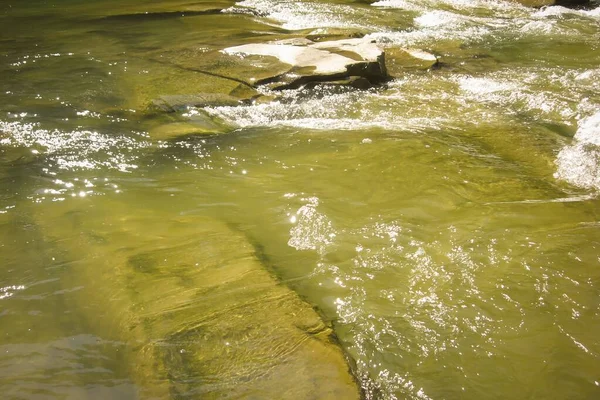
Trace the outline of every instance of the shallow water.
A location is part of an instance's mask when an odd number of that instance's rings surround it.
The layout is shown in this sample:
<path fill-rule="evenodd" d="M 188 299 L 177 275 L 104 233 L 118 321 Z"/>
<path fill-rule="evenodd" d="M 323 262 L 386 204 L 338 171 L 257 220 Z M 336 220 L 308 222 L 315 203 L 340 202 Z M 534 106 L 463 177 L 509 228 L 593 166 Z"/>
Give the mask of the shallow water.
<path fill-rule="evenodd" d="M 195 310 L 198 300 L 185 297 L 193 243 L 210 242 L 206 232 L 216 220 L 249 245 L 268 272 L 314 307 L 332 328 L 367 399 L 595 398 L 600 396 L 600 8 L 569 10 L 558 6 L 535 10 L 503 1 L 426 0 L 302 1 L 249 0 L 234 2 L 44 1 L 0 3 L 0 387 L 9 398 L 144 398 L 148 393 L 205 399 L 220 392 L 219 379 L 198 380 L 200 364 L 165 355 L 158 364 L 142 362 L 137 355 L 147 342 L 170 343 L 167 328 L 151 327 L 142 334 L 124 328 L 133 318 L 165 311 L 148 299 L 152 293 L 179 287 L 181 294 L 154 293 L 183 309 Z M 221 49 L 241 44 L 314 34 L 361 32 L 384 46 L 407 46 L 432 51 L 441 61 L 440 68 L 425 71 L 408 69 L 383 87 L 361 91 L 327 86 L 283 92 L 275 101 L 241 106 L 182 108 L 171 114 L 151 108 L 152 100 L 164 95 L 239 91 L 239 82 L 224 78 L 231 67 L 223 62 Z M 162 275 L 161 250 L 182 273 L 175 281 Z M 186 346 L 218 348 L 221 338 L 187 339 Z M 225 353 L 210 366 L 236 369 Z M 224 250 L 201 253 L 218 265 Z M 313 386 L 305 397 L 323 398 L 325 391 Z M 219 306 L 219 297 L 206 297 L 206 310 Z M 160 391 L 165 379 L 177 390 Z M 283 310 L 272 311 L 274 327 Z M 191 324 L 198 312 L 183 314 Z M 248 360 L 238 360 L 241 372 Z"/>

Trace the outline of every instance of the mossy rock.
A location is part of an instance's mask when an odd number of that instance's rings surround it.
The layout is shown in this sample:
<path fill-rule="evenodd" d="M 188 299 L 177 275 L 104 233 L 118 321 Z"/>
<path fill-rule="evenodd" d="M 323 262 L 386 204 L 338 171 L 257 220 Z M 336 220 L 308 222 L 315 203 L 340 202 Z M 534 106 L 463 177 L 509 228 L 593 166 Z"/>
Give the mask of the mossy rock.
<path fill-rule="evenodd" d="M 428 52 L 418 49 L 396 48 L 387 48 L 385 52 L 385 60 L 388 73 L 392 76 L 397 76 L 401 75 L 408 70 L 426 70 L 431 68 L 438 64 L 438 60 L 436 56 Z"/>
<path fill-rule="evenodd" d="M 191 2 L 187 0 L 142 0 L 134 1 L 129 0 L 120 2 L 117 7 L 107 7 L 105 3 L 99 3 L 96 5 L 88 3 L 81 6 L 74 5 L 73 11 L 77 12 L 81 15 L 91 14 L 97 17 L 109 20 L 122 21 L 139 21 L 168 18 L 173 17 L 182 17 L 203 14 L 217 13 L 231 6 L 235 2 L 226 0 L 217 0 L 198 2 Z"/>
<path fill-rule="evenodd" d="M 71 272 L 72 284 L 83 286 L 80 308 L 84 308 L 96 333 L 125 343 L 130 350 L 128 363 L 132 378 L 139 388 L 140 398 L 176 398 L 188 396 L 206 399 L 227 398 L 359 399 L 359 390 L 346 361 L 331 332 L 314 309 L 286 286 L 277 281 L 260 262 L 253 246 L 242 233 L 233 230 L 224 223 L 208 217 L 172 215 L 166 210 L 141 207 L 132 215 L 128 202 L 103 197 L 94 199 L 93 208 L 77 206 L 75 201 L 57 204 L 38 216 L 38 224 L 47 240 L 70 244 L 65 250 L 75 259 L 86 260 Z"/>
<path fill-rule="evenodd" d="M 349 28 L 333 28 L 329 27 L 327 28 L 322 28 L 316 29 L 310 32 L 306 37 L 308 39 L 315 42 L 338 40 L 353 38 L 362 38 L 370 32 L 364 30 Z"/>
<path fill-rule="evenodd" d="M 217 93 L 196 93 L 198 94 L 175 95 L 168 95 L 162 96 L 152 101 L 150 108 L 166 112 L 173 112 L 192 107 L 204 107 L 227 106 L 235 106 L 241 104 L 241 99 L 227 94 Z"/>
<path fill-rule="evenodd" d="M 169 123 L 157 126 L 150 130 L 148 134 L 152 140 L 160 140 L 165 141 L 185 137 L 192 135 L 212 135 L 221 133 L 222 127 L 217 124 L 210 121 L 205 122 L 207 123 L 177 122 Z"/>

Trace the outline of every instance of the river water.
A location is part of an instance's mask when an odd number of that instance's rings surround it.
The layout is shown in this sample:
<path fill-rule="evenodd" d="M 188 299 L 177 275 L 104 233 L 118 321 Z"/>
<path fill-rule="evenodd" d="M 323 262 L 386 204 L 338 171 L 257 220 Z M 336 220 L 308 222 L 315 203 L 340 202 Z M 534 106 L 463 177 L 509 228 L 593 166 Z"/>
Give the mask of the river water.
<path fill-rule="evenodd" d="M 194 1 L 2 0 L 0 8 L 0 385 L 5 398 L 143 398 L 130 354 L 135 347 L 117 325 L 123 287 L 139 296 L 163 296 L 160 273 L 136 280 L 121 268 L 123 256 L 157 247 L 181 250 L 169 253 L 175 264 L 187 262 L 191 240 L 205 240 L 206 230 L 193 231 L 198 218 L 210 218 L 247 239 L 270 274 L 316 309 L 332 328 L 366 399 L 591 399 L 600 397 L 600 120 L 600 8 L 574 10 L 558 7 L 534 9 L 503 1 L 465 0 Z M 439 69 L 407 69 L 384 86 L 366 90 L 320 87 L 285 91 L 275 101 L 236 106 L 188 107 L 172 113 L 149 111 L 149 104 L 159 96 L 233 91 L 239 83 L 205 72 L 219 63 L 220 49 L 290 37 L 357 31 L 382 45 L 424 49 L 440 57 Z M 210 398 L 210 391 L 190 385 L 173 397 Z M 192 379 L 195 371 L 190 366 L 181 380 Z M 213 68 L 227 76 L 227 65 Z M 318 386 L 309 398 L 321 398 Z M 185 233 L 172 222 L 185 223 Z"/>

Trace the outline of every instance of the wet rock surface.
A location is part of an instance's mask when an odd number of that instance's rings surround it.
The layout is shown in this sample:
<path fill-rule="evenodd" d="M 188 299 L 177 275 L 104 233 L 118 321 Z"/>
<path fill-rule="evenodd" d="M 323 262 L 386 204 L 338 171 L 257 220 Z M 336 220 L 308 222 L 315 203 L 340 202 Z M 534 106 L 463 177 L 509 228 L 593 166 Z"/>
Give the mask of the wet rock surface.
<path fill-rule="evenodd" d="M 273 89 L 281 89 L 296 88 L 311 82 L 319 82 L 336 81 L 353 77 L 358 77 L 366 79 L 372 84 L 380 83 L 388 79 L 383 50 L 379 45 L 359 38 L 332 41 L 314 42 L 308 39 L 296 39 L 292 42 L 288 41 L 265 43 L 248 44 L 226 48 L 223 53 L 243 58 L 250 56 L 258 56 L 271 62 L 288 66 L 285 72 L 255 80 L 253 84 L 258 86 L 267 84 Z M 281 66 L 274 70 L 282 70 Z"/>
<path fill-rule="evenodd" d="M 242 100 L 236 97 L 225 94 L 215 93 L 198 93 L 200 94 L 188 95 L 168 95 L 162 96 L 157 99 L 153 100 L 151 107 L 167 112 L 173 112 L 190 107 L 223 106 L 233 106 L 241 104 Z"/>
<path fill-rule="evenodd" d="M 394 77 L 400 75 L 407 70 L 426 70 L 438 65 L 438 58 L 433 54 L 423 50 L 404 48 L 388 48 L 386 51 L 386 64 L 389 74 Z"/>
<path fill-rule="evenodd" d="M 90 323 L 106 336 L 126 343 L 131 352 L 127 358 L 130 374 L 140 389 L 140 398 L 176 398 L 183 393 L 208 399 L 231 398 L 358 399 L 359 392 L 345 359 L 332 334 L 315 310 L 290 289 L 276 280 L 260 261 L 253 246 L 244 235 L 215 219 L 197 216 L 160 217 L 156 210 L 148 209 L 144 217 L 130 217 L 123 204 L 113 200 L 95 206 L 107 207 L 107 218 L 94 218 L 63 204 L 38 219 L 38 223 L 49 242 L 69 236 L 77 244 L 64 250 L 76 258 L 86 259 L 86 268 L 75 268 L 73 278 L 86 288 L 80 294 L 91 316 Z M 51 218 L 66 218 L 72 221 L 71 229 L 58 228 Z"/>

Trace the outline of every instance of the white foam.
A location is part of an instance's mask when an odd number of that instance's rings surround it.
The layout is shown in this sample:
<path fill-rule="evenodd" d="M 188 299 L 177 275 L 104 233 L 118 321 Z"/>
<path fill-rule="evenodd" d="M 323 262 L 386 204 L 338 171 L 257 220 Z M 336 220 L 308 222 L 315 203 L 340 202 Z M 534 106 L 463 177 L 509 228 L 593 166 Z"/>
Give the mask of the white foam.
<path fill-rule="evenodd" d="M 492 79 L 486 78 L 460 77 L 458 80 L 461 89 L 476 95 L 486 95 L 499 92 L 508 91 L 512 91 L 517 89 L 517 83 L 497 81 Z"/>
<path fill-rule="evenodd" d="M 460 25 L 468 21 L 468 18 L 449 12 L 445 11 L 440 11 L 436 10 L 436 11 L 427 12 L 418 17 L 414 19 L 415 26 L 423 28 L 428 28 L 444 26 L 451 26 L 455 29 L 457 25 Z"/>
<path fill-rule="evenodd" d="M 205 109 L 209 114 L 215 116 L 236 127 L 273 127 L 277 126 L 323 130 L 356 130 L 374 128 L 419 132 L 447 128 L 462 128 L 468 123 L 476 124 L 482 121 L 490 122 L 490 118 L 506 119 L 506 115 L 517 113 L 555 124 L 571 125 L 581 115 L 592 115 L 599 106 L 589 97 L 589 90 L 598 84 L 597 75 L 599 70 L 566 70 L 541 67 L 503 70 L 477 76 L 454 74 L 450 76 L 412 76 L 408 79 L 391 81 L 385 90 L 361 91 L 328 94 L 322 92 L 308 93 L 304 90 L 280 92 L 281 100 L 265 104 L 231 107 L 214 107 Z M 484 114 L 481 107 L 487 103 Z M 427 103 L 427 107 L 414 106 Z"/>
<path fill-rule="evenodd" d="M 371 4 L 371 6 L 378 7 L 399 9 L 411 11 L 420 11 L 425 8 L 423 4 L 417 3 L 411 1 L 403 0 L 380 0 L 382 1 L 377 1 Z"/>
<path fill-rule="evenodd" d="M 555 21 L 530 21 L 525 24 L 520 28 L 520 32 L 525 33 L 532 33 L 545 34 L 558 33 L 556 26 L 557 25 Z"/>
<path fill-rule="evenodd" d="M 551 6 L 549 7 L 545 7 L 533 13 L 532 16 L 534 18 L 562 18 L 566 15 L 576 15 L 584 17 L 595 18 L 600 17 L 600 6 L 594 9 L 588 10 L 581 10 L 563 7 L 561 6 Z"/>
<path fill-rule="evenodd" d="M 524 8 L 517 3 L 513 3 L 504 1 L 480 0 L 439 0 L 435 1 L 421 0 L 414 1 L 406 0 L 381 0 L 370 4 L 373 6 L 400 9 L 412 11 L 438 7 L 441 5 L 459 10 L 468 10 L 479 9 L 499 11 L 522 11 Z"/>
<path fill-rule="evenodd" d="M 384 98 L 380 94 L 365 92 L 351 92 L 349 93 L 326 95 L 320 98 L 298 99 L 291 101 L 289 98 L 282 102 L 276 101 L 271 103 L 246 106 L 224 107 L 217 107 L 205 108 L 208 113 L 221 119 L 234 126 L 243 128 L 252 127 L 288 127 L 318 130 L 361 130 L 371 128 L 419 131 L 427 129 L 439 129 L 443 126 L 448 126 L 447 115 L 434 115 L 430 113 L 424 114 L 419 110 L 415 109 L 413 114 L 395 112 L 377 107 Z M 387 97 L 392 101 L 402 103 L 406 98 Z M 284 96 L 292 97 L 301 92 L 288 91 Z"/>
<path fill-rule="evenodd" d="M 591 116 L 580 121 L 578 125 L 578 129 L 574 139 L 580 142 L 586 144 L 592 144 L 596 146 L 600 147 L 600 111 L 595 114 Z"/>
<path fill-rule="evenodd" d="M 378 42 L 399 44 L 403 46 L 416 46 L 425 45 L 432 42 L 444 40 L 461 40 L 467 42 L 481 40 L 496 30 L 515 23 L 508 20 L 502 19 L 474 17 L 453 12 L 438 10 L 427 11 L 414 18 L 413 22 L 416 29 L 397 32 L 375 32 L 366 36 L 367 38 Z"/>
<path fill-rule="evenodd" d="M 578 129 L 574 138 L 574 143 L 563 148 L 559 153 L 556 160 L 557 170 L 555 177 L 566 181 L 571 184 L 582 188 L 600 190 L 600 110 L 593 115 L 581 120 L 578 124 Z"/>
<path fill-rule="evenodd" d="M 547 77 L 552 75 L 553 71 L 547 70 L 510 70 L 512 71 L 492 73 L 482 77 L 458 76 L 454 78 L 458 83 L 460 88 L 470 101 L 483 102 L 502 107 L 505 111 L 520 112 L 525 112 L 542 120 L 567 124 L 577 116 L 577 111 L 573 103 L 580 101 L 576 86 L 572 86 L 571 99 L 567 99 L 560 91 L 562 84 L 567 81 L 569 73 L 557 75 L 552 83 L 559 85 L 556 91 L 544 91 L 543 87 L 548 84 Z M 573 100 L 572 104 L 568 100 Z"/>
<path fill-rule="evenodd" d="M 285 29 L 294 30 L 329 27 L 340 28 L 358 28 L 367 27 L 360 23 L 361 17 L 357 10 L 350 6 L 318 3 L 314 2 L 283 1 L 263 0 L 247 0 L 236 3 L 236 6 L 250 8 L 256 10 L 265 15 L 272 20 Z"/>
<path fill-rule="evenodd" d="M 317 210 L 320 200 L 316 197 L 306 198 L 307 204 L 299 208 L 293 221 L 297 224 L 290 229 L 290 238 L 287 245 L 298 250 L 315 250 L 322 255 L 328 246 L 331 244 L 336 235 L 331 222 L 328 217 Z"/>
<path fill-rule="evenodd" d="M 549 7 L 539 10 L 508 1 L 462 0 L 413 1 L 409 0 L 383 0 L 371 4 L 376 7 L 394 8 L 421 13 L 414 18 L 414 29 L 388 32 L 381 30 L 370 35 L 371 38 L 384 43 L 389 42 L 405 45 L 419 46 L 442 40 L 461 40 L 465 42 L 476 42 L 493 36 L 495 41 L 512 40 L 516 37 L 537 36 L 555 36 L 559 35 L 563 38 L 581 39 L 580 29 L 569 20 L 562 17 L 567 14 L 579 19 L 579 25 L 589 22 L 589 18 L 597 19 L 600 15 L 600 7 L 593 10 L 575 10 L 562 7 Z"/>

